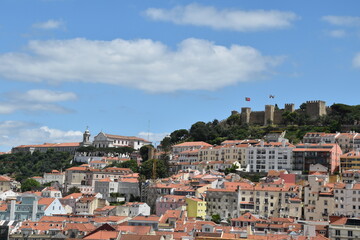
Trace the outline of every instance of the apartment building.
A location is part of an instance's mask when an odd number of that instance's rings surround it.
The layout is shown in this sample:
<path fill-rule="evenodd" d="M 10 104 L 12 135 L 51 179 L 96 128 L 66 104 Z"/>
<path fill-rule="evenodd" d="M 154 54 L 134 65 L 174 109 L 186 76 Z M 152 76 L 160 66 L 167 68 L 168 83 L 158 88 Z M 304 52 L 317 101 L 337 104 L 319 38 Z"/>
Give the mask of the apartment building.
<path fill-rule="evenodd" d="M 248 165 L 247 170 L 250 172 L 267 172 L 270 170 L 293 170 L 293 164 L 292 151 L 295 147 L 295 146 L 286 142 L 267 142 L 261 141 L 260 143 L 250 146 L 246 150 L 246 157 L 248 161 Z"/>
<path fill-rule="evenodd" d="M 251 145 L 249 144 L 224 144 L 224 145 L 205 147 L 199 149 L 199 159 L 200 161 L 209 162 L 228 162 L 233 163 L 238 162 L 240 163 L 242 168 L 245 168 L 247 163 L 246 160 L 246 149 Z"/>
<path fill-rule="evenodd" d="M 304 218 L 307 220 L 325 220 L 323 221 L 329 220 L 330 215 L 334 214 L 335 203 L 334 198 L 334 190 L 333 192 L 334 184 L 329 184 L 329 179 L 328 175 L 323 175 L 325 174 L 317 172 L 308 176 L 308 185 L 304 187 Z"/>
<path fill-rule="evenodd" d="M 360 239 L 360 219 L 358 218 L 349 218 L 343 217 L 336 221 L 331 223 L 329 226 L 329 238 L 332 240 L 341 240 Z"/>
<path fill-rule="evenodd" d="M 208 189 L 206 193 L 206 197 L 205 201 L 207 202 L 207 215 L 210 216 L 214 215 L 219 214 L 220 218 L 226 220 L 230 218 L 237 218 L 239 215 L 239 211 L 238 207 L 239 203 L 239 192 L 238 190 L 228 189 Z"/>
<path fill-rule="evenodd" d="M 340 169 L 342 172 L 348 170 L 352 170 L 352 169 L 356 170 L 360 170 L 360 152 L 358 151 L 350 151 L 340 156 Z"/>
<path fill-rule="evenodd" d="M 334 185 L 334 191 L 335 209 L 334 214 L 338 216 L 356 217 L 360 217 L 360 183 L 352 184 L 354 183 L 349 183 L 347 184 L 343 183 L 339 183 Z"/>
<path fill-rule="evenodd" d="M 178 155 L 180 153 L 185 151 L 189 151 L 202 148 L 203 147 L 208 147 L 212 146 L 212 145 L 205 142 L 200 141 L 196 141 L 194 142 L 186 142 L 178 144 L 172 146 L 172 152 L 174 155 Z"/>
<path fill-rule="evenodd" d="M 309 144 L 297 144 L 293 150 L 294 170 L 309 172 L 310 168 L 310 165 L 320 164 L 328 168 L 329 172 L 332 173 L 339 170 L 340 160 L 340 156 L 342 155 L 342 151 L 338 144 L 324 144 L 320 143 L 316 144 Z"/>

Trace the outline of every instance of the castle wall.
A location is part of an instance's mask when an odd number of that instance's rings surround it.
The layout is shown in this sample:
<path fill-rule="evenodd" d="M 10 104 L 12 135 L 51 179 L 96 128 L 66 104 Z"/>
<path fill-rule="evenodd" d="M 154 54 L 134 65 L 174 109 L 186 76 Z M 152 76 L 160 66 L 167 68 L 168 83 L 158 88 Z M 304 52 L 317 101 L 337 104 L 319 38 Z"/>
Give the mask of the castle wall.
<path fill-rule="evenodd" d="M 286 111 L 282 110 L 276 110 L 274 113 L 274 119 L 273 123 L 276 124 L 281 124 L 283 123 L 283 119 L 282 114 Z"/>
<path fill-rule="evenodd" d="M 264 125 L 265 113 L 264 111 L 253 111 L 252 113 L 251 111 L 250 118 L 250 124 Z"/>

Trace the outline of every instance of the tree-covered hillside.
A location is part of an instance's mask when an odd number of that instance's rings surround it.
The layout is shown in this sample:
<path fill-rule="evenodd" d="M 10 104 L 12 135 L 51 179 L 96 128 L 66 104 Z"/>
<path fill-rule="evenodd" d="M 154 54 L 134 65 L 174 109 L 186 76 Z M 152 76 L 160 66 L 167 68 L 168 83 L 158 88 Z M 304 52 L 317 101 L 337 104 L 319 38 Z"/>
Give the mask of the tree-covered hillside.
<path fill-rule="evenodd" d="M 60 170 L 64 170 L 71 166 L 70 162 L 73 157 L 71 154 L 64 152 L 56 152 L 52 150 L 48 150 L 46 153 L 42 153 L 36 150 L 33 154 L 29 153 L 21 153 L 0 155 L 0 174 L 8 174 L 13 177 L 18 181 L 21 181 L 27 178 L 34 176 L 43 176 L 43 173 L 50 172 L 54 169 Z"/>
<path fill-rule="evenodd" d="M 204 141 L 213 144 L 220 144 L 223 140 L 242 139 L 252 139 L 261 138 L 266 134 L 272 131 L 286 131 L 286 136 L 292 143 L 297 143 L 302 139 L 306 132 L 336 132 L 342 130 L 342 126 L 346 125 L 351 127 L 351 130 L 360 131 L 360 125 L 355 125 L 360 123 L 360 105 L 352 106 L 341 104 L 333 104 L 330 108 L 329 114 L 317 119 L 310 119 L 310 117 L 305 114 L 305 111 L 285 112 L 283 114 L 283 123 L 279 125 L 271 125 L 265 126 L 242 124 L 240 114 L 234 114 L 225 119 L 220 121 L 216 119 L 207 123 L 200 121 L 195 123 L 188 129 L 181 129 L 173 131 L 170 136 L 163 139 L 161 145 L 165 148 L 170 145 L 186 141 Z M 306 109 L 306 104 L 301 104 L 300 109 Z"/>

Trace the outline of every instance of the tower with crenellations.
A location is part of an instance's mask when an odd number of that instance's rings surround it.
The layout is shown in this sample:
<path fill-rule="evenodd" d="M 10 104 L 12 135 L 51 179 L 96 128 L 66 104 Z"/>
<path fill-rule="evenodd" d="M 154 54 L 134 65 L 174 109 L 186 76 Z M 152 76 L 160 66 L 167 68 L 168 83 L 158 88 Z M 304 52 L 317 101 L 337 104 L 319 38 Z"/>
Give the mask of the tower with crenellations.
<path fill-rule="evenodd" d="M 306 113 L 311 119 L 315 119 L 325 115 L 327 114 L 327 110 L 325 101 L 317 100 L 315 101 L 307 101 L 306 104 Z"/>
<path fill-rule="evenodd" d="M 306 101 L 306 110 L 299 109 L 295 109 L 295 105 L 292 103 L 286 103 L 283 109 L 275 109 L 275 105 L 265 105 L 265 111 L 252 111 L 252 109 L 248 107 L 241 108 L 241 113 L 233 111 L 231 115 L 240 114 L 241 123 L 246 124 L 264 125 L 273 124 L 283 124 L 284 122 L 283 116 L 285 112 L 290 112 L 306 113 L 311 119 L 315 119 L 328 114 L 330 110 L 326 105 L 325 101 L 316 100 L 318 101 Z"/>

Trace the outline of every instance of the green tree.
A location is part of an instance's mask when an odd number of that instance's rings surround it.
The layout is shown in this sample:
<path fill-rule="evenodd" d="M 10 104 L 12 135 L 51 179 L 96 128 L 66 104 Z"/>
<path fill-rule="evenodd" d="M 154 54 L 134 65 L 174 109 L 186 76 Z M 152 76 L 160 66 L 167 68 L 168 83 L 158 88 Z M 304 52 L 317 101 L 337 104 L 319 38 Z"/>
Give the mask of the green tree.
<path fill-rule="evenodd" d="M 129 160 L 119 163 L 114 163 L 108 166 L 111 167 L 128 168 L 129 168 L 135 173 L 139 172 L 139 168 L 136 160 Z"/>
<path fill-rule="evenodd" d="M 190 135 L 193 139 L 195 141 L 207 141 L 209 138 L 210 133 L 208 125 L 206 123 L 199 121 L 191 126 L 190 131 Z"/>
<path fill-rule="evenodd" d="M 171 143 L 173 144 L 184 141 L 189 137 L 189 131 L 185 129 L 181 129 L 173 131 L 170 135 Z"/>
<path fill-rule="evenodd" d="M 142 146 L 139 150 L 140 155 L 142 159 L 142 162 L 147 161 L 149 158 L 150 151 L 151 151 L 155 148 L 151 145 L 146 145 Z"/>
<path fill-rule="evenodd" d="M 211 221 L 216 222 L 214 223 L 219 224 L 221 222 L 221 218 L 219 214 L 215 214 L 213 215 L 212 216 Z"/>
<path fill-rule="evenodd" d="M 165 159 L 158 159 L 154 160 L 153 158 L 142 163 L 140 169 L 139 173 L 145 177 L 147 179 L 151 179 L 152 177 L 153 171 L 154 161 L 156 161 L 156 177 L 159 178 L 165 178 L 169 176 L 169 170 Z"/>
<path fill-rule="evenodd" d="M 160 142 L 162 150 L 167 154 L 168 153 L 171 151 L 172 141 L 171 142 L 171 137 L 166 136 L 166 138 L 165 136 L 161 142 Z"/>
<path fill-rule="evenodd" d="M 73 193 L 80 193 L 81 192 L 79 188 L 75 186 L 74 186 L 70 188 L 69 189 L 67 193 L 67 195 L 69 195 Z"/>
<path fill-rule="evenodd" d="M 31 178 L 29 178 L 25 180 L 21 185 L 21 191 L 24 192 L 33 190 L 40 187 L 42 185 L 39 182 Z"/>

